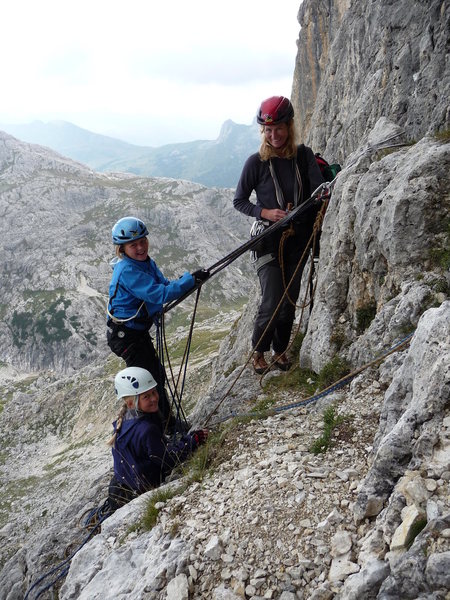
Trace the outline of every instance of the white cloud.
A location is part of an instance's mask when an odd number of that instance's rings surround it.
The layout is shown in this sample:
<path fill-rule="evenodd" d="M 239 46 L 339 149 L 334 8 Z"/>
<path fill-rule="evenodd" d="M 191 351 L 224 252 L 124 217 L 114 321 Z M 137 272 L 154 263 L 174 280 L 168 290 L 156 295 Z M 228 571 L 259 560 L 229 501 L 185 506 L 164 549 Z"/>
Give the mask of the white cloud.
<path fill-rule="evenodd" d="M 2 7 L 2 29 L 0 48 L 3 95 L 0 100 L 0 123 L 25 122 L 35 119 L 45 120 L 62 119 L 94 131 L 122 138 L 135 143 L 156 145 L 177 141 L 216 138 L 222 122 L 229 118 L 241 123 L 251 123 L 260 99 L 275 94 L 290 95 L 299 26 L 296 19 L 300 0 L 282 0 L 277 3 L 266 0 L 231 0 L 219 4 L 209 0 L 157 2 L 150 0 L 130 0 L 126 3 L 115 0 L 39 0 L 16 0 Z"/>

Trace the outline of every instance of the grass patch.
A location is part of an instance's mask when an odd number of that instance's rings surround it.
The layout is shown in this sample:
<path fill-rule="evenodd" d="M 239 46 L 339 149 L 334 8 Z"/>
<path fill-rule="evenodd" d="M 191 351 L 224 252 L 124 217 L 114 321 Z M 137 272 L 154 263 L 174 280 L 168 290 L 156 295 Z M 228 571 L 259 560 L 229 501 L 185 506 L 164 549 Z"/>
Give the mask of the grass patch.
<path fill-rule="evenodd" d="M 251 410 L 251 412 L 246 416 L 240 417 L 236 417 L 236 421 L 240 423 L 247 423 L 253 420 L 260 419 L 264 419 L 273 414 L 272 407 L 276 401 L 273 396 L 269 395 L 257 402 Z"/>
<path fill-rule="evenodd" d="M 304 333 L 298 333 L 295 337 L 291 345 L 290 349 L 290 353 L 295 356 L 297 356 L 300 352 L 300 351 L 305 335 Z"/>
<path fill-rule="evenodd" d="M 450 288 L 445 278 L 440 278 L 431 282 L 431 285 L 434 292 L 438 293 L 442 293 L 446 295 L 450 295 Z"/>
<path fill-rule="evenodd" d="M 350 367 L 347 362 L 338 356 L 336 356 L 328 363 L 326 363 L 317 376 L 317 383 L 320 391 L 326 388 L 336 382 L 350 373 Z"/>
<path fill-rule="evenodd" d="M 232 422 L 219 430 L 210 432 L 206 443 L 198 448 L 189 458 L 186 462 L 181 465 L 181 470 L 188 484 L 196 482 L 200 482 L 215 469 L 218 465 L 222 463 L 226 456 L 224 452 L 225 442 L 228 432 L 232 426 Z"/>
<path fill-rule="evenodd" d="M 405 324 L 400 327 L 399 328 L 399 334 L 403 337 L 405 337 L 409 335 L 415 331 L 416 327 L 412 324 Z"/>
<path fill-rule="evenodd" d="M 306 396 L 311 396 L 316 393 L 321 391 L 350 373 L 349 364 L 339 356 L 335 356 L 330 362 L 326 363 L 322 369 L 317 373 L 309 369 L 303 369 L 295 365 L 280 377 L 273 378 L 267 381 L 264 385 L 264 392 L 278 396 L 281 391 L 298 391 Z"/>
<path fill-rule="evenodd" d="M 439 141 L 441 141 L 445 143 L 449 141 L 450 139 L 450 129 L 445 129 L 447 130 L 440 131 L 436 133 L 435 134 L 435 139 Z"/>
<path fill-rule="evenodd" d="M 444 227 L 444 231 L 439 235 L 439 246 L 431 249 L 430 252 L 430 258 L 433 266 L 442 269 L 446 272 L 450 267 L 450 220 L 447 221 Z"/>
<path fill-rule="evenodd" d="M 338 325 L 330 337 L 330 343 L 334 345 L 337 351 L 338 351 L 344 347 L 348 342 L 346 338 L 345 334 L 341 327 Z"/>
<path fill-rule="evenodd" d="M 288 371 L 284 373 L 280 373 L 280 376 L 272 378 L 264 382 L 263 388 L 266 393 L 272 393 L 277 395 L 281 392 L 286 391 L 298 391 L 305 395 L 312 395 L 317 386 L 317 375 L 314 371 L 307 369 L 303 369 L 295 365 Z"/>
<path fill-rule="evenodd" d="M 164 503 L 168 500 L 182 493 L 187 488 L 184 486 L 180 486 L 170 489 L 158 489 L 152 496 L 147 505 L 141 521 L 142 528 L 146 531 L 151 530 L 156 524 L 160 508 L 156 505 Z"/>
<path fill-rule="evenodd" d="M 337 415 L 335 408 L 331 406 L 324 411 L 323 418 L 323 423 L 324 423 L 322 435 L 311 445 L 310 450 L 315 455 L 326 452 L 329 448 L 332 442 L 332 432 L 349 418 L 347 416 Z"/>
<path fill-rule="evenodd" d="M 406 147 L 412 146 L 416 144 L 416 140 L 410 140 L 406 142 L 405 142 L 399 146 L 390 147 L 384 148 L 377 150 L 376 155 L 376 160 L 378 161 L 389 155 L 390 155 Z"/>

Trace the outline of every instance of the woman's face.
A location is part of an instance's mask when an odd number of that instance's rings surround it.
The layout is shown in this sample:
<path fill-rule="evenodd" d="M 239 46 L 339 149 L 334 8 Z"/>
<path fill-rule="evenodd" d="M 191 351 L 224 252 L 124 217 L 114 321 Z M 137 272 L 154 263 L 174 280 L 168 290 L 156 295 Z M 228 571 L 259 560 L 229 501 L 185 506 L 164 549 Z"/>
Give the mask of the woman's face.
<path fill-rule="evenodd" d="M 138 403 L 138 407 L 142 412 L 147 413 L 153 413 L 158 411 L 158 407 L 159 395 L 156 388 L 146 391 L 139 395 Z"/>
<path fill-rule="evenodd" d="M 137 240 L 129 242 L 123 245 L 124 253 L 130 258 L 135 260 L 142 261 L 146 260 L 148 255 L 149 243 L 147 238 L 144 237 Z"/>
<path fill-rule="evenodd" d="M 286 143 L 288 138 L 289 132 L 288 123 L 280 123 L 275 125 L 264 125 L 264 134 L 266 139 L 273 148 L 277 149 L 281 149 Z"/>

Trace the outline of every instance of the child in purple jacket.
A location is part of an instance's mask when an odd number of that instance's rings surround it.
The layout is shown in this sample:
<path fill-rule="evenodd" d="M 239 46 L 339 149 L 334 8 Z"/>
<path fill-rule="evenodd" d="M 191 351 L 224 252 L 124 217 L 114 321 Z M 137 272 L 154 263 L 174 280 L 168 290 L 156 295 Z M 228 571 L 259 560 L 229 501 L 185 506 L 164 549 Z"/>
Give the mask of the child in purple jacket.
<path fill-rule="evenodd" d="M 116 509 L 129 501 L 134 497 L 160 485 L 175 467 L 182 462 L 200 445 L 206 442 L 208 434 L 207 430 L 199 430 L 184 435 L 178 440 L 169 442 L 164 435 L 158 403 L 159 399 L 156 382 L 150 372 L 140 367 L 129 367 L 120 371 L 115 378 L 115 388 L 118 399 L 123 399 L 124 403 L 114 424 L 114 433 L 111 442 L 114 465 L 114 475 L 109 486 L 109 501 L 112 509 Z"/>

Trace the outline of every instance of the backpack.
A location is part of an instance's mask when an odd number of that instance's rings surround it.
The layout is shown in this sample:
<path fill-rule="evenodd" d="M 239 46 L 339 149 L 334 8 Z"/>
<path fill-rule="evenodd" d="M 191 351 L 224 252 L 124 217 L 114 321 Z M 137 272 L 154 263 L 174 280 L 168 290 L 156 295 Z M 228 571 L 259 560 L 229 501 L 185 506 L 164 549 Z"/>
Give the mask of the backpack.
<path fill-rule="evenodd" d="M 297 159 L 306 196 L 308 196 L 314 191 L 310 189 L 310 185 L 307 167 L 305 151 L 305 146 L 302 144 L 298 146 Z M 315 153 L 316 160 L 325 181 L 332 181 L 341 170 L 341 166 L 336 163 L 330 164 L 322 157 L 320 153 Z M 316 240 L 316 244 L 314 252 L 314 258 L 318 259 L 320 251 L 320 231 Z"/>
<path fill-rule="evenodd" d="M 315 153 L 316 161 L 318 165 L 325 180 L 329 182 L 332 181 L 341 170 L 341 166 L 336 163 L 330 164 L 322 157 L 320 153 Z"/>

